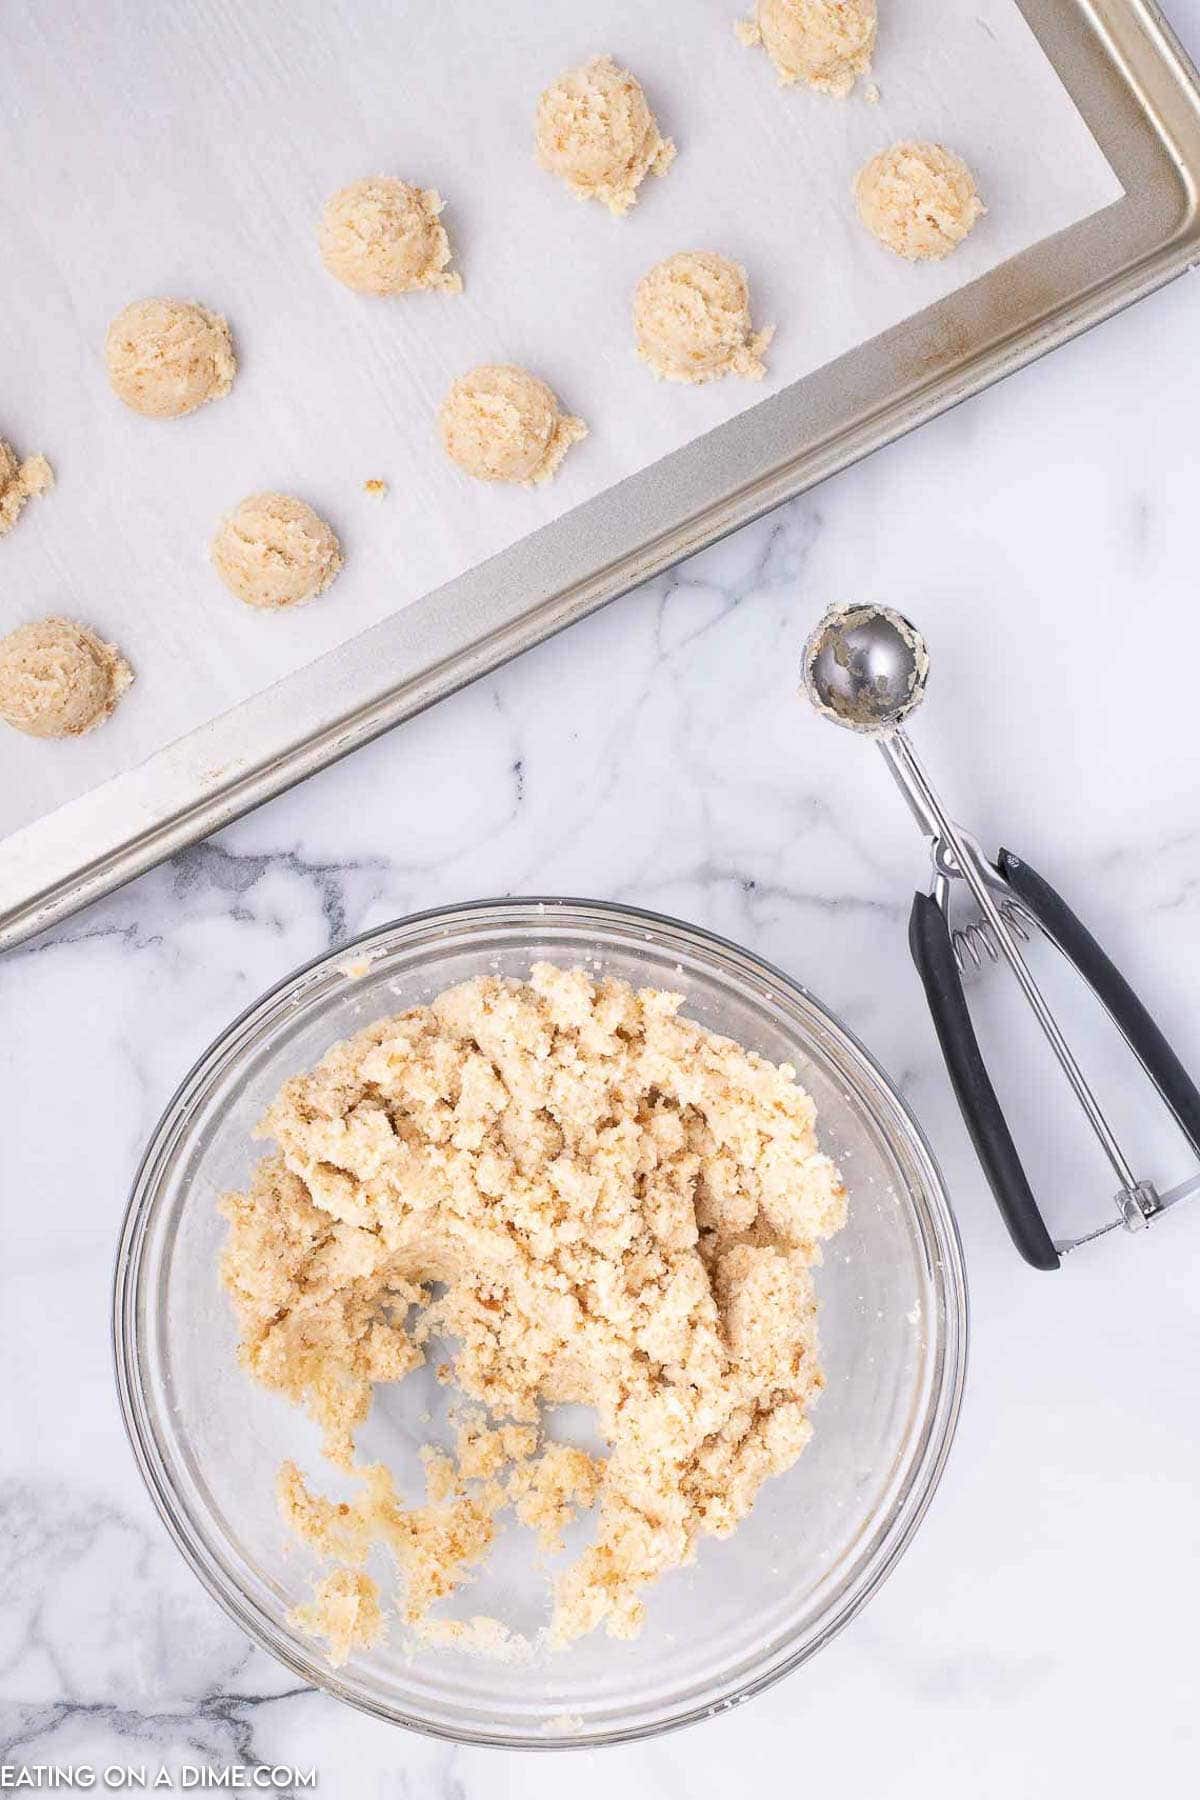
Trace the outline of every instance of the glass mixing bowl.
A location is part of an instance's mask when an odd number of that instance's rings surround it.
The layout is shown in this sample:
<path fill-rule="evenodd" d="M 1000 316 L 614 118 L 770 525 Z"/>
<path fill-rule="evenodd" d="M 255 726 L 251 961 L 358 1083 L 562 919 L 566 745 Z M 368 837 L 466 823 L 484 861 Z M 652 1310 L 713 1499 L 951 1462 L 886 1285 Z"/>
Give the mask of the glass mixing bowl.
<path fill-rule="evenodd" d="M 890 1571 L 924 1513 L 947 1457 L 961 1398 L 966 1348 L 966 1293 L 958 1236 L 935 1163 L 906 1107 L 857 1041 L 802 988 L 743 950 L 682 923 L 615 905 L 551 900 L 483 902 L 410 918 L 374 931 L 292 975 L 242 1016 L 187 1076 L 153 1135 L 134 1186 L 119 1250 L 113 1305 L 117 1375 L 126 1425 L 145 1480 L 177 1544 L 208 1589 L 247 1633 L 304 1679 L 375 1715 L 452 1739 L 505 1746 L 593 1745 L 633 1739 L 727 1709 L 798 1666 L 845 1624 Z M 312 1065 L 327 1047 L 382 1015 L 428 1001 L 448 986 L 489 972 L 524 977 L 537 959 L 588 966 L 631 982 L 682 991 L 689 1016 L 778 1062 L 790 1061 L 817 1104 L 820 1142 L 840 1163 L 850 1195 L 849 1220 L 817 1272 L 826 1389 L 814 1411 L 814 1439 L 792 1471 L 765 1484 L 752 1513 L 730 1540 L 703 1540 L 696 1561 L 648 1590 L 646 1628 L 632 1643 L 593 1634 L 568 1649 L 513 1663 L 408 1641 L 395 1625 L 388 1646 L 356 1653 L 337 1671 L 287 1620 L 288 1609 L 309 1596 L 315 1562 L 286 1538 L 274 1501 L 274 1470 L 292 1456 L 325 1488 L 315 1429 L 293 1406 L 253 1384 L 236 1362 L 234 1322 L 216 1272 L 225 1231 L 217 1197 L 244 1184 L 262 1150 L 250 1131 L 285 1078 Z M 417 1452 L 444 1397 L 426 1368 L 378 1394 L 359 1450 L 390 1463 L 408 1492 L 421 1493 Z M 529 1533 L 513 1525 L 453 1611 L 496 1614 L 529 1632 L 546 1616 L 546 1580 Z"/>

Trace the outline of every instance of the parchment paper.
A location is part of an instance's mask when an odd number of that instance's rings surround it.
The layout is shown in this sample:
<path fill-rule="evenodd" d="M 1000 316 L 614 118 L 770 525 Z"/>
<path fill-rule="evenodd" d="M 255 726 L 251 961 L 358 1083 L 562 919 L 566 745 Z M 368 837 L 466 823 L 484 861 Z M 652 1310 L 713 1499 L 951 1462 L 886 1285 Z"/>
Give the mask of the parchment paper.
<path fill-rule="evenodd" d="M 735 41 L 736 0 L 563 0 L 221 0 L 215 4 L 8 0 L 0 59 L 0 183 L 4 283 L 0 306 L 0 429 L 22 453 L 45 450 L 60 479 L 0 546 L 0 628 L 55 610 L 82 618 L 122 644 L 139 677 L 111 723 L 75 743 L 40 744 L 0 727 L 0 834 L 82 793 L 580 503 L 1039 241 L 1118 199 L 1122 190 L 1012 0 L 880 0 L 879 105 L 780 89 L 766 56 Z M 537 92 L 567 65 L 607 50 L 637 71 L 679 158 L 623 222 L 574 200 L 532 161 L 531 122 Z M 777 325 L 766 383 L 658 384 L 633 355 L 628 302 L 639 274 L 662 256 L 686 247 L 715 247 L 748 267 L 756 322 Z M 324 274 L 313 239 L 323 199 L 345 182 L 381 171 L 440 188 L 466 294 L 357 298 Z M 479 361 L 518 361 L 540 372 L 592 429 L 545 491 L 492 489 L 468 481 L 442 460 L 435 411 L 452 377 Z M 197 298 L 231 318 L 242 366 L 231 396 L 180 422 L 144 421 L 109 394 L 100 357 L 108 319 L 130 299 L 150 292 Z M 219 516 L 248 492 L 271 486 L 303 495 L 331 520 L 345 542 L 346 571 L 324 598 L 288 614 L 258 616 L 231 599 L 206 563 L 205 547 Z M 901 135 L 941 138 L 974 167 L 990 212 L 968 243 L 940 266 L 909 267 L 862 233 L 848 191 L 859 164 Z M 362 491 L 371 476 L 391 484 L 383 501 Z"/>

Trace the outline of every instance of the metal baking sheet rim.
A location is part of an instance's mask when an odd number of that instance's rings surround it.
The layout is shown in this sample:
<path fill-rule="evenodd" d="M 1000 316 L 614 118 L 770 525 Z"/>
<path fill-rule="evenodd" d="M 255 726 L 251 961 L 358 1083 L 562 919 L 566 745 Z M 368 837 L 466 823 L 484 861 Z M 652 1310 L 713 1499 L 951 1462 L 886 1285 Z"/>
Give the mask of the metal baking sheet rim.
<path fill-rule="evenodd" d="M 1156 289 L 1200 260 L 1200 87 L 1197 75 L 1153 0 L 1018 0 L 1126 189 L 1126 197 L 609 491 L 98 788 L 10 836 L 0 856 L 0 949 L 19 943 L 695 551 L 914 428 Z"/>

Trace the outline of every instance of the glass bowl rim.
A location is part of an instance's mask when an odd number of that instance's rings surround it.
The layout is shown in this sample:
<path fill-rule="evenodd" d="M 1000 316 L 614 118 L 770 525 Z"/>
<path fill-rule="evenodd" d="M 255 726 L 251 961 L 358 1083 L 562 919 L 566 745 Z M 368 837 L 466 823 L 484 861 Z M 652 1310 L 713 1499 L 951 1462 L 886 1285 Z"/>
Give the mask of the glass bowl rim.
<path fill-rule="evenodd" d="M 965 1386 L 970 1306 L 960 1235 L 940 1169 L 919 1123 L 887 1074 L 855 1034 L 805 986 L 756 952 L 688 921 L 623 903 L 566 896 L 530 895 L 476 899 L 403 915 L 324 951 L 286 974 L 247 1006 L 202 1052 L 176 1087 L 152 1130 L 135 1173 L 118 1243 L 112 1285 L 112 1338 L 116 1385 L 124 1428 L 144 1482 L 172 1541 L 208 1593 L 253 1642 L 307 1683 L 371 1716 L 444 1741 L 513 1750 L 593 1749 L 650 1738 L 721 1713 L 761 1693 L 800 1667 L 844 1629 L 882 1585 L 911 1541 L 937 1490 L 954 1440 Z M 381 1703 L 344 1682 L 339 1672 L 307 1656 L 226 1575 L 202 1533 L 178 1506 L 141 1376 L 138 1318 L 142 1253 L 162 1194 L 159 1169 L 189 1122 L 190 1102 L 237 1056 L 251 1023 L 273 1021 L 278 1008 L 320 971 L 338 971 L 386 938 L 396 950 L 398 934 L 416 938 L 441 926 L 503 924 L 507 914 L 514 926 L 532 925 L 538 915 L 647 930 L 659 944 L 672 936 L 774 983 L 815 1011 L 852 1063 L 893 1111 L 891 1119 L 876 1122 L 889 1138 L 897 1131 L 919 1168 L 936 1245 L 944 1319 L 940 1376 L 924 1419 L 924 1440 L 904 1497 L 854 1581 L 806 1641 L 724 1697 L 628 1727 L 558 1734 L 515 1736 L 449 1727 Z"/>

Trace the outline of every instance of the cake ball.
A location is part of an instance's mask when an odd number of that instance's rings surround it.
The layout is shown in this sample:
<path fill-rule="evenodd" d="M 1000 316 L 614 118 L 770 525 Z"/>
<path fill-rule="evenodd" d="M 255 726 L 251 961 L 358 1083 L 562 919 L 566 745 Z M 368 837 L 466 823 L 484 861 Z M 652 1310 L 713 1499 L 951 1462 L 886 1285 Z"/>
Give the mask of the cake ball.
<path fill-rule="evenodd" d="M 165 298 L 150 298 L 131 302 L 112 321 L 106 338 L 105 357 L 110 383 L 116 396 L 133 410 L 147 417 L 172 418 L 183 416 L 230 392 L 237 366 L 227 320 L 196 302 Z"/>
<path fill-rule="evenodd" d="M 325 206 L 318 235 L 320 253 L 326 269 L 346 286 L 359 293 L 387 296 L 428 289 L 459 293 L 462 287 L 461 276 L 447 271 L 452 254 L 447 234 L 439 218 L 445 204 L 436 190 L 418 188 L 394 177 L 375 176 L 355 183 L 338 191 Z"/>
<path fill-rule="evenodd" d="M 51 466 L 45 456 L 38 454 L 21 460 L 9 443 L 0 438 L 0 537 L 6 535 L 12 528 L 28 500 L 47 491 L 53 484 L 54 477 Z"/>
<path fill-rule="evenodd" d="M 649 171 L 662 176 L 676 155 L 674 142 L 663 138 L 638 79 L 605 54 L 565 73 L 539 96 L 535 128 L 535 153 L 541 168 L 560 178 L 577 198 L 599 200 L 615 216 L 623 216 L 635 202 L 639 186 Z"/>
<path fill-rule="evenodd" d="M 745 44 L 764 46 L 784 86 L 800 82 L 817 91 L 842 98 L 850 93 L 859 77 L 869 72 L 877 27 L 876 0 L 757 0 L 753 16 L 737 25 L 738 35 Z"/>
<path fill-rule="evenodd" d="M 466 473 L 481 481 L 536 485 L 551 479 L 570 446 L 588 435 L 584 421 L 564 413 L 552 388 L 527 370 L 513 365 L 482 365 L 455 380 L 440 409 L 439 422 L 443 446 L 450 459 Z"/>
<path fill-rule="evenodd" d="M 971 171 L 963 160 L 939 144 L 926 142 L 901 142 L 882 152 L 865 165 L 856 178 L 853 191 L 860 219 L 869 231 L 884 245 L 907 260 L 939 260 L 951 252 L 969 233 L 985 211 Z"/>
<path fill-rule="evenodd" d="M 221 522 L 210 548 L 211 561 L 228 589 L 245 604 L 264 609 L 278 609 L 306 601 L 327 590 L 342 566 L 341 546 L 333 530 L 307 503 L 295 497 L 275 492 L 262 492 L 247 497 Z"/>
<path fill-rule="evenodd" d="M 657 263 L 640 281 L 634 294 L 633 319 L 638 354 L 657 376 L 673 381 L 702 383 L 733 374 L 758 380 L 766 373 L 762 355 L 773 335 L 774 327 L 753 331 L 746 271 L 735 262 L 712 251 L 684 251 Z"/>
<path fill-rule="evenodd" d="M 52 616 L 16 628 L 0 640 L 0 719 L 21 732 L 39 738 L 58 738 L 83 735 L 103 722 L 112 712 L 118 700 L 133 678 L 133 672 L 118 650 L 86 626 L 62 617 Z"/>

